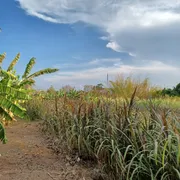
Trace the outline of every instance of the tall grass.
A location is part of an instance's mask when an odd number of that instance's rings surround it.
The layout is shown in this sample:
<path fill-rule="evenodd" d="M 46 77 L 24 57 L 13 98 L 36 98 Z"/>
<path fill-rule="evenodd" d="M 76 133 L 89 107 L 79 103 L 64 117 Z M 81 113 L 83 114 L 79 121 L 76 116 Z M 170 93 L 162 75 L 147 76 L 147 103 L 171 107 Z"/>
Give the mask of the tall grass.
<path fill-rule="evenodd" d="M 143 109 L 139 108 L 138 104 L 134 101 L 135 97 L 135 90 L 132 96 L 128 103 L 125 101 L 115 101 L 99 99 L 95 101 L 91 100 L 87 101 L 83 100 L 77 100 L 75 101 L 67 98 L 61 99 L 58 105 L 59 109 L 57 114 L 54 112 L 51 117 L 45 119 L 43 129 L 58 138 L 60 143 L 65 143 L 67 147 L 70 151 L 76 151 L 81 159 L 86 159 L 94 160 L 103 171 L 107 173 L 108 179 L 123 180 L 127 180 L 131 179 L 136 180 L 157 180 L 161 179 L 170 180 L 175 180 L 180 178 L 180 137 L 179 139 L 180 131 L 179 117 L 170 109 L 169 110 L 160 108 L 150 100 Z"/>
<path fill-rule="evenodd" d="M 43 115 L 42 119 L 44 119 L 42 127 L 44 132 L 48 133 L 49 136 L 54 137 L 60 149 L 63 145 L 71 152 L 76 152 L 81 160 L 92 160 L 106 175 L 106 179 L 111 180 L 175 180 L 180 179 L 180 106 L 179 99 L 171 98 L 162 99 L 161 97 L 156 98 L 156 88 L 151 87 L 147 79 L 139 82 L 132 79 L 131 77 L 127 78 L 119 77 L 116 82 L 111 82 L 111 88 L 103 92 L 94 92 L 86 93 L 82 92 L 77 96 L 76 92 L 68 96 L 66 94 L 52 98 L 42 99 L 41 105 L 43 105 Z"/>
<path fill-rule="evenodd" d="M 148 98 L 156 95 L 157 90 L 159 90 L 159 88 L 151 85 L 148 78 L 142 80 L 133 78 L 132 76 L 126 77 L 122 75 L 117 76 L 117 77 L 115 81 L 110 81 L 110 90 L 112 93 L 112 94 L 116 95 L 116 97 L 130 98 L 135 88 L 137 87 L 136 97 L 139 98 Z"/>

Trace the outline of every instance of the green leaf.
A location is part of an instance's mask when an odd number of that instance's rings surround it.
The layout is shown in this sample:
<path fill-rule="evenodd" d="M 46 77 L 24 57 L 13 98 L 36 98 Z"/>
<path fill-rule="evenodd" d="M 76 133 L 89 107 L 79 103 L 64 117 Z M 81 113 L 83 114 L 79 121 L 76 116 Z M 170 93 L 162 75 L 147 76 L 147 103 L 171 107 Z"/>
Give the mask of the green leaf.
<path fill-rule="evenodd" d="M 34 73 L 28 77 L 26 78 L 30 79 L 31 77 L 31 79 L 37 77 L 41 75 L 53 73 L 58 71 L 59 69 L 54 68 L 56 69 L 47 68 L 45 69 L 44 69 Z"/>
<path fill-rule="evenodd" d="M 12 71 L 14 67 L 17 63 L 18 62 L 20 57 L 20 53 L 18 53 L 14 59 L 10 64 L 7 70 L 7 72 L 8 72 Z"/>
<path fill-rule="evenodd" d="M 0 69 L 0 75 L 2 78 L 7 80 L 11 78 L 12 79 L 18 79 L 16 78 L 18 77 L 13 74 L 4 70 Z"/>
<path fill-rule="evenodd" d="M 26 110 L 19 105 L 14 103 L 11 101 L 0 96 L 0 107 L 2 107 L 6 112 L 10 111 L 11 112 L 15 115 L 22 118 L 26 115 Z"/>
<path fill-rule="evenodd" d="M 33 59 L 32 57 L 26 67 L 24 74 L 23 74 L 22 78 L 26 78 L 30 73 L 30 72 L 35 64 L 35 59 L 33 56 Z"/>
<path fill-rule="evenodd" d="M 6 56 L 6 53 L 2 53 L 4 54 L 0 54 L 0 63 L 1 65 Z"/>
<path fill-rule="evenodd" d="M 10 97 L 15 98 L 19 100 L 28 100 L 29 98 L 29 96 L 26 92 L 26 90 L 19 90 L 15 88 L 6 86 L 7 85 L 3 85 L 1 82 L 0 85 L 0 96 L 3 96 L 4 99 L 6 94 L 8 96 L 6 97 L 12 98 Z"/>
<path fill-rule="evenodd" d="M 27 85 L 31 86 L 35 84 L 35 80 L 31 79 L 25 79 L 22 81 L 21 82 L 19 86 L 20 87 L 25 87 Z"/>
<path fill-rule="evenodd" d="M 2 123 L 0 121 L 0 139 L 4 145 L 5 143 L 6 145 L 7 140 L 6 136 L 5 129 Z"/>

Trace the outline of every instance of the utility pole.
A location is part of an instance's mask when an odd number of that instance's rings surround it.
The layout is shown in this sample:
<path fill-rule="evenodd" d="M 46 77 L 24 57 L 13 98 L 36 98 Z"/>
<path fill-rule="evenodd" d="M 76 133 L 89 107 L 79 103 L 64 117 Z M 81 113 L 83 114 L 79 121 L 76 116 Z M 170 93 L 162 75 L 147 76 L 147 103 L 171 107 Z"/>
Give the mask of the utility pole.
<path fill-rule="evenodd" d="M 109 76 L 107 72 L 107 87 L 109 87 Z"/>

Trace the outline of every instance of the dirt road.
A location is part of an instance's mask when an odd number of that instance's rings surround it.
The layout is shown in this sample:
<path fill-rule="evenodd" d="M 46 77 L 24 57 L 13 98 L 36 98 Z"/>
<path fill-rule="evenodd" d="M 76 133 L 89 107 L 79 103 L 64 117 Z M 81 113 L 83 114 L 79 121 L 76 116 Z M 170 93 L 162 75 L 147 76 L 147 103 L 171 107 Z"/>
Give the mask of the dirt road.
<path fill-rule="evenodd" d="M 51 150 L 47 148 L 47 142 L 39 129 L 37 122 L 31 122 L 29 123 L 20 121 L 8 127 L 7 128 L 8 143 L 6 145 L 0 144 L 0 180 L 91 180 L 89 170 L 76 164 L 73 166 L 69 163 L 63 155 L 55 155 Z"/>

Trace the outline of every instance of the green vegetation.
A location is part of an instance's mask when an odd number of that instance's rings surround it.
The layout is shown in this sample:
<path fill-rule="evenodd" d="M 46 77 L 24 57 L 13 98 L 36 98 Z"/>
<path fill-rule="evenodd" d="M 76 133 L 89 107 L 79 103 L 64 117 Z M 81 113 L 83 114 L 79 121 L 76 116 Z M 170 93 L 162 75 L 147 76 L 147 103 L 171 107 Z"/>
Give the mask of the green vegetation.
<path fill-rule="evenodd" d="M 49 68 L 30 74 L 31 70 L 35 63 L 35 58 L 32 58 L 27 65 L 25 69 L 24 73 L 21 78 L 18 74 L 17 76 L 14 67 L 17 63 L 20 57 L 20 54 L 16 54 L 18 55 L 12 61 L 7 69 L 8 70 L 3 70 L 1 66 L 0 67 L 0 117 L 1 115 L 0 124 L 0 141 L 1 139 L 3 143 L 6 143 L 6 139 L 5 130 L 3 125 L 13 120 L 17 117 L 24 118 L 26 115 L 26 110 L 23 106 L 24 102 L 30 99 L 30 91 L 29 89 L 35 82 L 34 78 L 44 74 L 56 72 L 58 70 L 56 69 L 51 69 Z M 5 58 L 6 54 L 5 53 L 1 55 L 0 56 L 0 66 Z"/>
<path fill-rule="evenodd" d="M 38 111 L 38 119 L 43 119 L 42 130 L 55 140 L 56 150 L 64 148 L 71 153 L 77 152 L 81 161 L 92 161 L 100 170 L 102 178 L 106 179 L 123 180 L 145 180 L 157 180 L 161 179 L 166 180 L 175 180 L 180 179 L 180 126 L 179 122 L 180 110 L 180 101 L 179 97 L 164 97 L 159 94 L 159 88 L 151 87 L 147 79 L 140 81 L 134 81 L 131 77 L 127 78 L 121 77 L 110 84 L 110 88 L 106 89 L 102 87 L 94 88 L 88 92 L 72 90 L 66 91 L 63 89 L 57 91 L 52 87 L 47 91 L 34 92 L 38 95 L 26 105 L 31 107 L 28 112 L 32 119 Z"/>
<path fill-rule="evenodd" d="M 168 88 L 169 89 L 165 88 L 160 92 L 164 97 L 165 95 L 172 96 L 176 96 L 180 97 L 180 83 L 178 84 L 172 89 Z"/>

